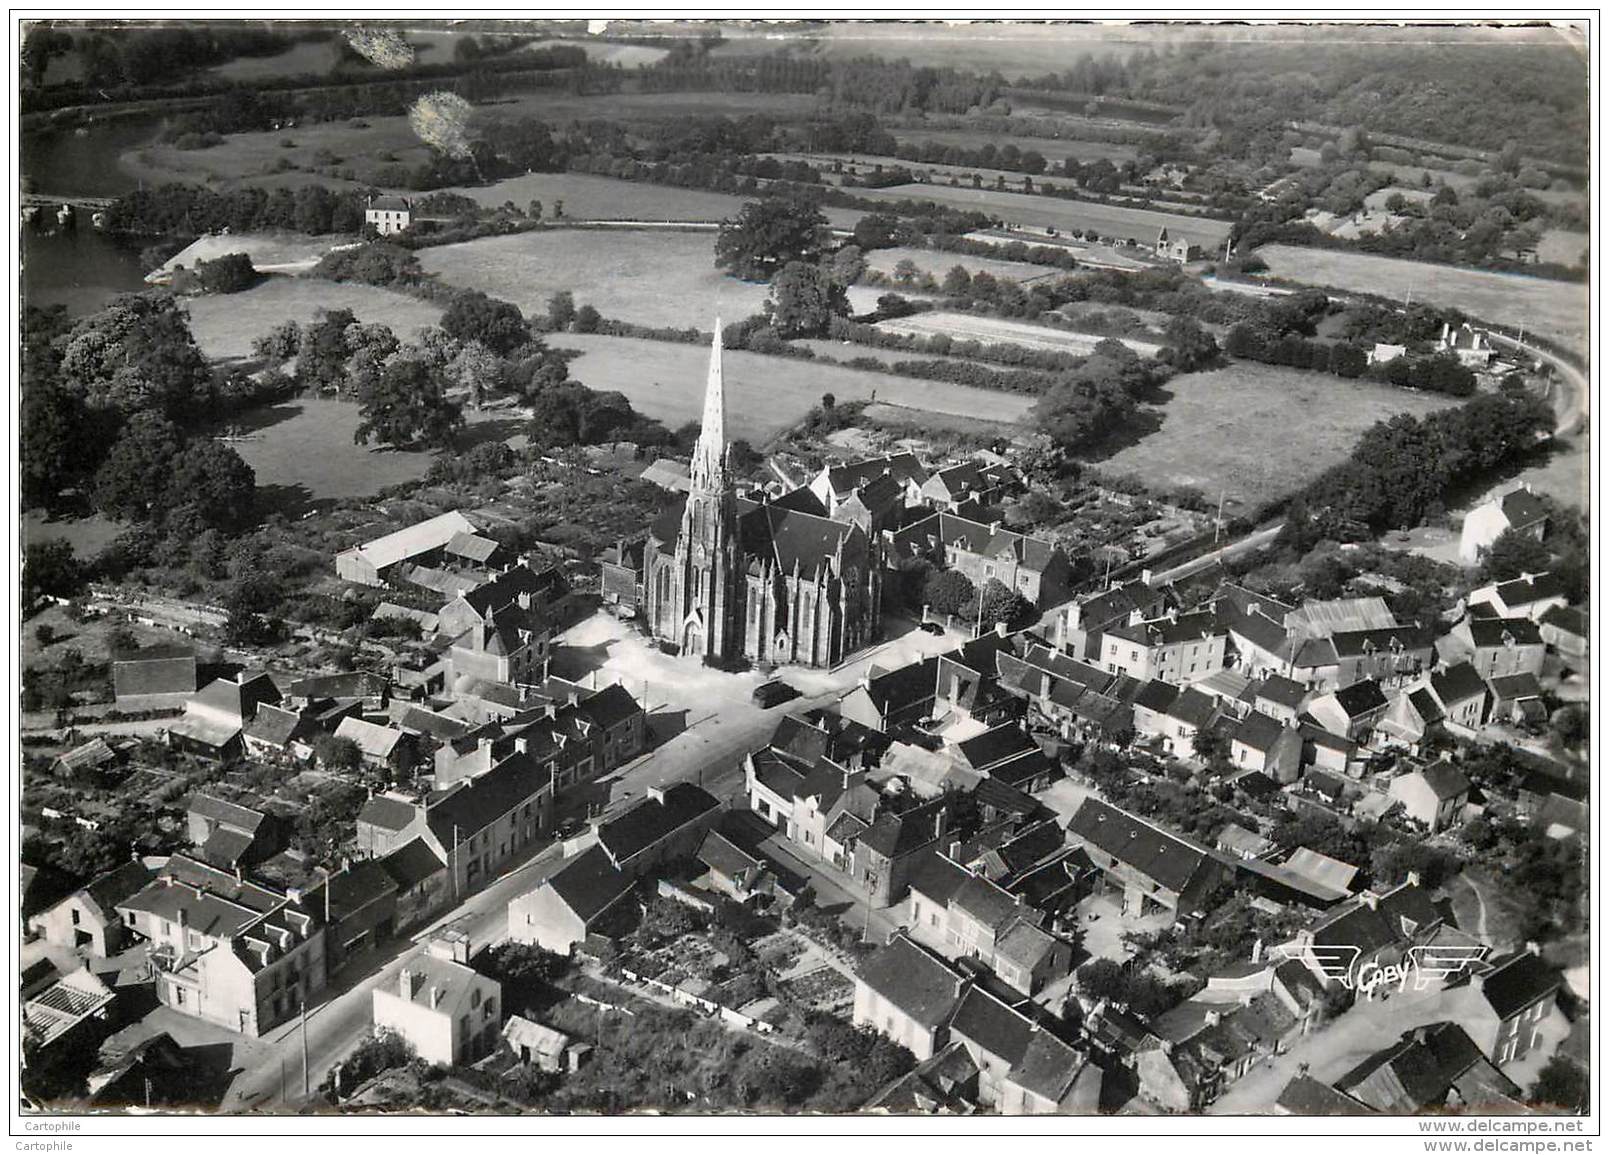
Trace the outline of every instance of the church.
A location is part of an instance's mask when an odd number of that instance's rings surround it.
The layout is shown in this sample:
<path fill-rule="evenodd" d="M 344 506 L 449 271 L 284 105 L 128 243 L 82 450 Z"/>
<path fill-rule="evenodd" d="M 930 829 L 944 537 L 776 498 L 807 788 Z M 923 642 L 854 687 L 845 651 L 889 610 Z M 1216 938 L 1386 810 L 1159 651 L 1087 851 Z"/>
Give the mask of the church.
<path fill-rule="evenodd" d="M 882 568 L 878 539 L 849 506 L 835 519 L 807 487 L 773 499 L 738 495 L 725 432 L 725 406 L 720 325 L 716 322 L 701 427 L 690 465 L 690 492 L 679 518 L 673 510 L 654 523 L 641 556 L 641 608 L 651 635 L 684 655 L 698 655 L 713 663 L 749 662 L 833 667 L 877 637 L 880 628 Z"/>

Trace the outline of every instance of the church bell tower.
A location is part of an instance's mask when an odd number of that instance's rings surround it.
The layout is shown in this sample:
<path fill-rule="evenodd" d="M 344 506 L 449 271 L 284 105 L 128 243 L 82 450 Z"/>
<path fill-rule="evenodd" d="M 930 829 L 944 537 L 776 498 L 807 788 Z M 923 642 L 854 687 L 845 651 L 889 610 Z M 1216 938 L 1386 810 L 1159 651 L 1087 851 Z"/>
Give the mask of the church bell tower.
<path fill-rule="evenodd" d="M 682 592 L 680 652 L 723 659 L 733 657 L 742 645 L 736 625 L 742 588 L 739 566 L 736 496 L 730 469 L 730 450 L 726 440 L 721 327 L 717 318 L 712 345 L 700 435 L 694 449 L 690 469 L 691 486 L 676 543 L 676 561 Z"/>

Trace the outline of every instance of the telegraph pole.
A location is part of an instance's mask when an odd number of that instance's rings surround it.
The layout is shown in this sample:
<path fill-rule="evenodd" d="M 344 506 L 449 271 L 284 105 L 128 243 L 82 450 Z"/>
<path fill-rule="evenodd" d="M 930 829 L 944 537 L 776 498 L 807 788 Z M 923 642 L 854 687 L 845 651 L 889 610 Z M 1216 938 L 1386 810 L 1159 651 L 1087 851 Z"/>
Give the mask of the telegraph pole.
<path fill-rule="evenodd" d="M 302 1096 L 304 1100 L 310 1096 L 310 1080 L 309 1055 L 307 1037 L 307 1026 L 306 1001 L 304 996 L 301 1000 L 300 1023 L 301 1045 L 303 1064 L 303 1081 Z"/>

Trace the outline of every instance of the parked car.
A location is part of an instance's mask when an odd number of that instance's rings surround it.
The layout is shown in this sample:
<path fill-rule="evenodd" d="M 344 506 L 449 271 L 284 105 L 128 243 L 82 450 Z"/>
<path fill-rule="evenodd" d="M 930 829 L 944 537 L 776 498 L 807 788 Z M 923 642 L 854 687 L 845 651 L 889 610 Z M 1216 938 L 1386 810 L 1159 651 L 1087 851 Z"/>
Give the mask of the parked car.
<path fill-rule="evenodd" d="M 757 686 L 752 694 L 752 700 L 763 708 L 767 709 L 798 696 L 800 692 L 794 687 L 781 679 L 775 679 Z"/>
<path fill-rule="evenodd" d="M 943 634 L 944 630 L 942 626 L 935 622 L 922 622 L 918 628 L 922 631 L 936 636 Z"/>

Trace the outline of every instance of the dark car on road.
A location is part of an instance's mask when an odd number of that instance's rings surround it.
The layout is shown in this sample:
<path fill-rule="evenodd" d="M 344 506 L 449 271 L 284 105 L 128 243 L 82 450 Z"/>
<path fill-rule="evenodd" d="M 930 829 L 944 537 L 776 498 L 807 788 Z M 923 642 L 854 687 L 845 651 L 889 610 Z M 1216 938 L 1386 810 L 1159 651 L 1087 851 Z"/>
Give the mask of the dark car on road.
<path fill-rule="evenodd" d="M 754 689 L 751 696 L 754 702 L 766 709 L 799 696 L 799 690 L 779 678 L 764 683 Z"/>
<path fill-rule="evenodd" d="M 918 628 L 924 632 L 934 635 L 943 635 L 944 629 L 940 624 L 933 622 L 922 622 Z"/>

